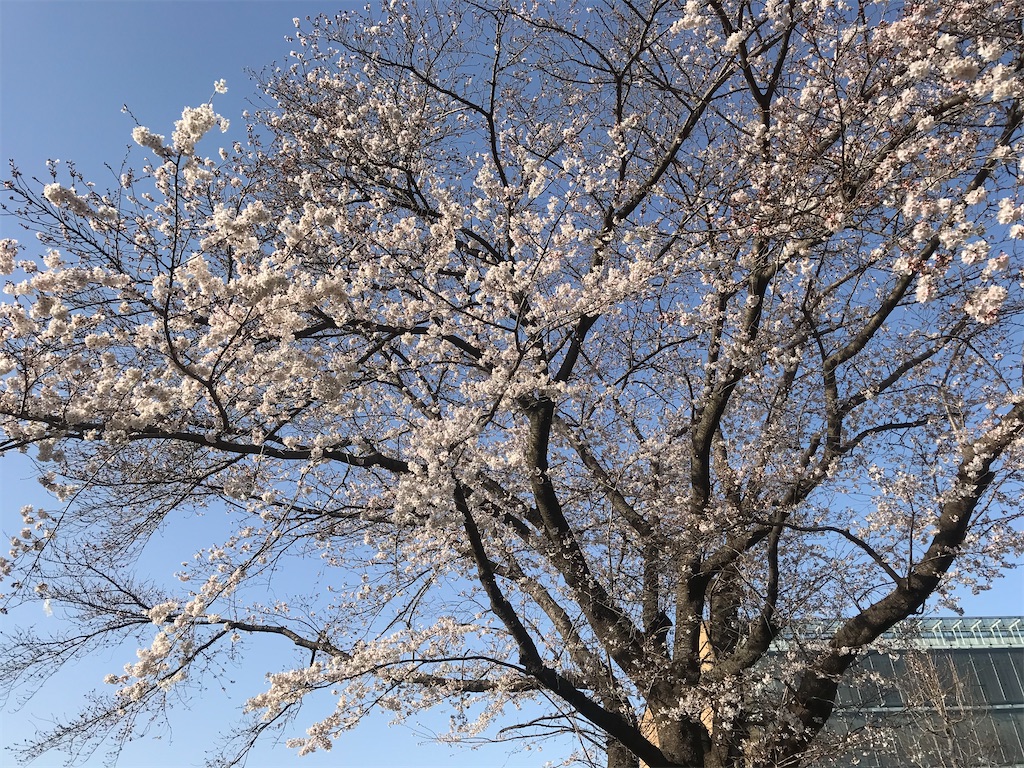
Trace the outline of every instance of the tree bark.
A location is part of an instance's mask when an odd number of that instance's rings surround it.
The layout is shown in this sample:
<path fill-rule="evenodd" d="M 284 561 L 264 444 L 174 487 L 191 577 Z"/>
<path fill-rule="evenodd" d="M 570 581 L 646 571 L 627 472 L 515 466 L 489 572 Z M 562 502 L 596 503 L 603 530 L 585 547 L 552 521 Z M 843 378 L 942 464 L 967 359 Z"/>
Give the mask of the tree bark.
<path fill-rule="evenodd" d="M 627 748 L 618 741 L 614 739 L 609 739 L 607 745 L 607 768 L 639 768 L 640 764 L 639 759 Z"/>

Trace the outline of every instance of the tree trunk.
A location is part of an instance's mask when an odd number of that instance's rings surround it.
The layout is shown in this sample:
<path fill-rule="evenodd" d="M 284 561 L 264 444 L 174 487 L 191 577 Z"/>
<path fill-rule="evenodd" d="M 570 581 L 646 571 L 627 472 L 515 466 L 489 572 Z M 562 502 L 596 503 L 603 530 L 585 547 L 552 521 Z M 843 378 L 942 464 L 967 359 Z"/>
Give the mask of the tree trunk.
<path fill-rule="evenodd" d="M 607 768 L 639 768 L 639 759 L 628 749 L 615 739 L 609 739 L 607 745 Z"/>

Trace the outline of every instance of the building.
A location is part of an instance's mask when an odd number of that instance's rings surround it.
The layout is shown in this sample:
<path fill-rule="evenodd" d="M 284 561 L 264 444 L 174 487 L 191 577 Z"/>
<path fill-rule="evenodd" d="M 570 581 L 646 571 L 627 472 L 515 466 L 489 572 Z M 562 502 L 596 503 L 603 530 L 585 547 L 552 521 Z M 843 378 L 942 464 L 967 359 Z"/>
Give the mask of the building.
<path fill-rule="evenodd" d="M 851 683 L 840 690 L 836 713 L 828 726 L 832 736 L 848 743 L 849 749 L 837 764 L 867 768 L 1024 768 L 1024 617 L 919 619 L 882 638 L 885 650 L 867 655 L 858 666 Z"/>

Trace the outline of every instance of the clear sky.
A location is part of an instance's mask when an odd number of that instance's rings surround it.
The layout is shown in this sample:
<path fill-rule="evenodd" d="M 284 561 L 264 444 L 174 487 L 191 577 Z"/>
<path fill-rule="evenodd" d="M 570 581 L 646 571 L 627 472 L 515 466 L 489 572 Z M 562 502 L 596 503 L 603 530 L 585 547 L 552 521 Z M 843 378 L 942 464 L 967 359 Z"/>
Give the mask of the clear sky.
<path fill-rule="evenodd" d="M 226 79 L 229 91 L 215 99 L 215 109 L 233 122 L 227 138 L 245 139 L 242 113 L 258 94 L 246 72 L 284 61 L 294 46 L 284 39 L 294 31 L 293 18 L 335 13 L 353 3 L 304 0 L 0 0 L 0 159 L 7 178 L 7 161 L 13 158 L 25 175 L 45 177 L 47 159 L 71 160 L 101 187 L 110 177 L 105 162 L 117 169 L 131 142 L 132 118 L 121 111 L 126 104 L 138 120 L 156 132 L 169 135 L 184 106 L 197 106 L 210 98 L 215 80 Z M 262 747 L 248 762 L 249 768 L 272 768 L 278 766 L 481 766 L 532 768 L 558 756 L 549 746 L 542 754 L 515 752 L 514 744 L 471 751 L 426 743 L 424 736 L 446 728 L 446 715 L 408 727 L 388 728 L 388 717 L 374 718 L 326 752 L 299 759 L 283 745 Z M 130 768 L 201 765 L 205 749 L 217 738 L 218 728 L 235 722 L 237 708 L 262 685 L 262 675 L 235 669 L 236 687 L 206 690 L 201 700 L 189 700 L 171 721 L 172 729 L 131 745 L 119 763 Z M 62 713 L 70 714 L 82 695 L 135 656 L 130 647 L 66 670 L 23 708 L 12 698 L 2 709 L 0 739 L 4 747 L 23 738 L 32 727 Z M 19 506 L 26 503 L 47 504 L 32 477 L 32 465 L 18 456 L 0 459 L 0 520 L 4 533 L 20 528 Z M 260 671 L 280 668 L 280 645 L 263 648 L 264 658 L 251 660 Z M 0 218 L 0 237 L 22 237 L 12 220 Z M 54 754 L 33 763 L 34 768 L 49 768 L 65 764 L 61 755 Z M 18 615 L 0 617 L 8 628 L 16 621 L 45 621 L 45 617 Z M 10 755 L 0 751 L 0 765 L 12 765 Z M 99 766 L 101 754 L 85 764 Z M 313 710 L 302 712 L 313 722 Z"/>
<path fill-rule="evenodd" d="M 118 167 L 131 141 L 132 119 L 121 111 L 126 104 L 139 121 L 158 133 L 170 134 L 183 106 L 201 104 L 211 96 L 215 79 L 226 78 L 229 92 L 216 98 L 215 109 L 234 122 L 228 138 L 244 136 L 241 114 L 256 92 L 245 71 L 285 61 L 292 46 L 283 39 L 293 31 L 292 18 L 335 12 L 346 5 L 344 0 L 329 3 L 310 0 L 124 0 L 0 0 L 0 161 L 14 158 L 24 174 L 44 177 L 46 159 L 72 160 L 102 187 L 109 177 L 103 163 Z M 342 739 L 331 753 L 298 760 L 284 746 L 261 748 L 248 763 L 251 768 L 269 768 L 295 762 L 300 766 L 537 766 L 558 756 L 550 746 L 544 753 L 508 753 L 508 746 L 473 752 L 423 744 L 423 734 L 442 726 L 425 720 L 419 728 L 388 728 L 382 716 Z M 184 705 L 169 731 L 131 745 L 120 765 L 142 767 L 201 765 L 204 749 L 216 738 L 217 726 L 234 721 L 233 712 L 248 694 L 228 686 L 227 690 L 212 690 Z M 130 658 L 131 649 L 77 667 L 55 681 L 23 709 L 10 699 L 3 708 L 2 741 L 5 746 L 24 737 L 32 725 L 73 708 L 82 693 Z M 31 465 L 16 457 L 0 460 L 0 518 L 4 532 L 21 527 L 17 511 L 23 503 L 45 504 L 31 477 Z M 1024 613 L 1024 579 L 1018 570 L 979 597 L 966 596 L 962 605 L 967 615 L 1007 615 Z M 0 219 L 0 237 L 20 236 L 10 220 Z M 40 768 L 64 764 L 56 754 L 32 764 Z M 10 757 L 0 753 L 0 765 L 10 764 Z M 26 617 L 3 617 L 7 624 Z M 238 669 L 239 686 L 247 673 Z M 100 765 L 98 757 L 85 764 Z"/>

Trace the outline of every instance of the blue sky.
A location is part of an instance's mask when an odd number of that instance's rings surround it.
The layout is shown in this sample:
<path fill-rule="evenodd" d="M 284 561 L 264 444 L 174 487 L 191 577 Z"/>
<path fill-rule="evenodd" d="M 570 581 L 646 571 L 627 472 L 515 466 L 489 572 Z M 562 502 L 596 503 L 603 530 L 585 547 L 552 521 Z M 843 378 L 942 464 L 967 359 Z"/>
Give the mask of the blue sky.
<path fill-rule="evenodd" d="M 169 134 L 184 105 L 196 106 L 210 98 L 215 80 L 226 78 L 230 92 L 214 101 L 216 110 L 234 122 L 228 138 L 244 136 L 241 114 L 256 91 L 245 71 L 285 60 L 292 46 L 284 38 L 293 31 L 292 18 L 339 11 L 344 2 L 325 3 L 302 0 L 176 0 L 76 1 L 0 0 L 0 160 L 15 159 L 24 173 L 44 177 L 46 159 L 72 160 L 102 187 L 107 178 L 104 162 L 118 167 L 131 141 L 132 119 L 121 111 L 126 104 L 141 123 L 158 133 Z M 552 751 L 508 755 L 506 746 L 475 752 L 423 745 L 423 736 L 410 728 L 386 728 L 386 718 L 377 719 L 344 738 L 331 753 L 298 760 L 284 746 L 260 749 L 248 763 L 253 768 L 267 768 L 296 762 L 301 766 L 446 765 L 536 766 L 558 756 Z M 216 737 L 216 726 L 233 721 L 231 712 L 246 696 L 240 691 L 209 690 L 172 721 L 173 731 L 133 744 L 121 759 L 124 766 L 180 766 L 201 764 L 204 748 Z M 130 650 L 82 665 L 56 680 L 22 710 L 9 700 L 2 719 L 2 741 L 5 746 L 24 736 L 33 723 L 44 723 L 50 715 L 72 709 L 80 696 L 110 671 L 117 671 Z M 31 478 L 31 466 L 17 456 L 0 461 L 0 517 L 5 531 L 20 527 L 19 508 L 24 503 L 46 504 Z M 967 596 L 962 604 L 967 615 L 1002 615 L 1023 613 L 1024 577 L 1019 570 L 979 597 Z M 0 237 L 19 236 L 11 220 L 0 219 Z M 63 764 L 57 755 L 33 763 L 41 768 Z M 429 732 L 433 723 L 425 720 L 420 731 Z M 85 764 L 100 765 L 98 757 Z"/>
<path fill-rule="evenodd" d="M 121 111 L 126 104 L 138 120 L 156 132 L 169 135 L 184 106 L 196 106 L 210 98 L 215 80 L 226 78 L 229 92 L 216 98 L 215 109 L 233 122 L 227 138 L 245 138 L 241 112 L 251 105 L 257 90 L 245 71 L 284 61 L 294 46 L 284 39 L 295 30 L 291 19 L 337 12 L 353 3 L 294 0 L 123 0 L 0 0 L 0 154 L 5 179 L 11 157 L 26 175 L 45 177 L 47 159 L 71 160 L 101 187 L 110 177 L 103 163 L 118 167 L 131 143 L 132 118 Z M 447 726 L 447 714 L 411 727 L 387 728 L 388 717 L 374 718 L 338 743 L 332 752 L 297 759 L 293 750 L 268 744 L 256 752 L 247 764 L 252 768 L 271 768 L 295 763 L 301 766 L 500 766 L 531 768 L 557 756 L 553 751 L 508 754 L 512 746 L 491 747 L 473 751 L 425 743 L 424 735 Z M 235 722 L 235 710 L 262 682 L 261 676 L 236 669 L 237 690 L 207 689 L 201 700 L 191 699 L 171 721 L 171 730 L 129 745 L 119 764 L 130 768 L 201 765 L 205 748 L 217 738 L 217 727 Z M 101 685 L 103 674 L 116 671 L 135 656 L 129 647 L 64 672 L 23 708 L 9 699 L 0 719 L 0 740 L 5 748 L 54 715 L 71 712 L 84 693 Z M 28 502 L 46 506 L 27 461 L 17 455 L 0 460 L 0 519 L 4 532 L 20 529 L 19 508 Z M 265 646 L 263 661 L 251 660 L 261 671 L 278 668 L 282 647 Z M 33 763 L 34 768 L 49 768 L 65 764 L 62 755 L 52 754 Z M 0 237 L 21 237 L 13 221 L 0 217 Z M 43 616 L 20 614 L 3 618 L 5 622 L 46 620 Z M 10 765 L 11 757 L 0 751 L 0 765 Z M 85 765 L 101 765 L 99 753 Z"/>

